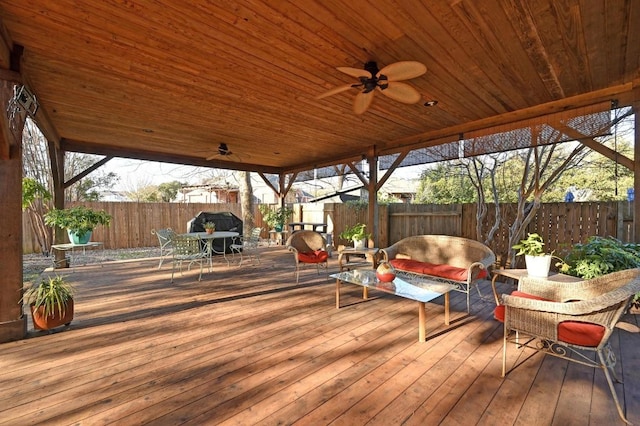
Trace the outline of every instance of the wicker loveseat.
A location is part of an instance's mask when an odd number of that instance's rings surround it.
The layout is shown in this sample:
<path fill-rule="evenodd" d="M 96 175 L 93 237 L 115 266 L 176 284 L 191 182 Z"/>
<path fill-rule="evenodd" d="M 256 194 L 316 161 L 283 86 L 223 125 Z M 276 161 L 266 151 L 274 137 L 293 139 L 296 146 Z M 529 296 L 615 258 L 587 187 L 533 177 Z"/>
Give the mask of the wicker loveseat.
<path fill-rule="evenodd" d="M 470 312 L 470 303 L 469 290 L 478 280 L 488 276 L 488 269 L 495 263 L 495 255 L 489 247 L 477 241 L 466 238 L 442 235 L 419 235 L 405 238 L 389 247 L 382 249 L 383 259 L 393 265 L 396 270 L 417 275 L 425 276 L 456 285 L 456 290 L 465 293 L 467 298 L 467 311 Z"/>

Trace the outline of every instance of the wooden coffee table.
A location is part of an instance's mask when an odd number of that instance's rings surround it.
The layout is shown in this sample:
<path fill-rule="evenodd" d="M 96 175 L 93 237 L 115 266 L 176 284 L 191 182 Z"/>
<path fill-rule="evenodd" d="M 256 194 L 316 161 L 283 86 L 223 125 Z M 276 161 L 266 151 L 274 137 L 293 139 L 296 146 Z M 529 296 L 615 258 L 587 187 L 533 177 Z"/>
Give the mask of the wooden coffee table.
<path fill-rule="evenodd" d="M 386 283 L 379 281 L 376 276 L 375 270 L 371 269 L 357 269 L 333 274 L 330 276 L 336 279 L 336 308 L 340 309 L 340 282 L 359 285 L 363 287 L 363 300 L 368 298 L 368 289 L 370 288 L 418 302 L 419 330 L 419 342 L 426 342 L 426 314 L 425 303 L 444 295 L 444 305 L 445 309 L 444 324 L 449 326 L 450 320 L 450 297 L 449 292 L 457 287 L 456 286 L 424 278 L 418 278 L 403 276 L 397 276 L 394 281 Z"/>

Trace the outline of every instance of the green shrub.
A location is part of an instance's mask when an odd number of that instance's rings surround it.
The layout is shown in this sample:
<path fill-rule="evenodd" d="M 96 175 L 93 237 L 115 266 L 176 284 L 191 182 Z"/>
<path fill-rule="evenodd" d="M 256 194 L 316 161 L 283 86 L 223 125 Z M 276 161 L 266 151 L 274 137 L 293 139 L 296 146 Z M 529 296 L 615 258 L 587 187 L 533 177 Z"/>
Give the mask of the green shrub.
<path fill-rule="evenodd" d="M 612 237 L 607 238 L 595 236 L 589 238 L 586 243 L 575 244 L 570 251 L 564 258 L 566 266 L 562 272 L 585 279 L 589 279 L 608 274 L 617 271 L 640 267 L 640 244 L 634 243 L 624 243 Z M 633 304 L 635 306 L 640 307 L 640 294 L 637 294 L 634 299 Z"/>

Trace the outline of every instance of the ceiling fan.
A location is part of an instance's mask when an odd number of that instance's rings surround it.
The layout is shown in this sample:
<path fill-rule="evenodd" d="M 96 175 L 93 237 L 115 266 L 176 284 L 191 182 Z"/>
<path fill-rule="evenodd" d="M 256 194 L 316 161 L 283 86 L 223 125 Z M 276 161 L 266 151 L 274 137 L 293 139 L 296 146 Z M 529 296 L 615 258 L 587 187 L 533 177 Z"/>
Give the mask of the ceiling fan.
<path fill-rule="evenodd" d="M 228 147 L 226 143 L 220 143 L 215 153 L 207 157 L 206 160 L 209 161 L 214 159 L 220 156 L 221 157 L 229 157 L 234 155 Z"/>
<path fill-rule="evenodd" d="M 356 114 L 363 114 L 370 106 L 376 90 L 390 98 L 403 103 L 412 104 L 421 101 L 421 95 L 416 89 L 400 81 L 422 76 L 426 71 L 426 66 L 419 62 L 413 61 L 402 61 L 391 64 L 379 69 L 376 62 L 370 61 L 365 64 L 363 69 L 347 67 L 336 67 L 340 71 L 358 79 L 360 83 L 342 85 L 334 88 L 316 97 L 316 99 L 321 99 L 356 87 L 359 91 L 354 100 L 353 109 Z"/>

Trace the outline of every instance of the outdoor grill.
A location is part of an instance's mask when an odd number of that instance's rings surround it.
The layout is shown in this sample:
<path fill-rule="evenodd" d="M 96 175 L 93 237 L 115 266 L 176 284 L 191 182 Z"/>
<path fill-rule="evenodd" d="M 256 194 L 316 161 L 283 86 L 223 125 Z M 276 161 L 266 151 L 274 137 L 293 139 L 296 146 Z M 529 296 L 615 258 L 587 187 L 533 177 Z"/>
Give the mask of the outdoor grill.
<path fill-rule="evenodd" d="M 243 235 L 243 221 L 231 212 L 200 212 L 193 218 L 187 222 L 187 232 L 205 232 L 204 224 L 208 222 L 214 222 L 216 231 L 227 231 L 238 232 L 239 236 Z M 222 253 L 226 246 L 226 253 L 231 253 L 229 246 L 233 243 L 233 238 L 217 238 L 213 240 L 213 246 L 214 252 Z"/>

